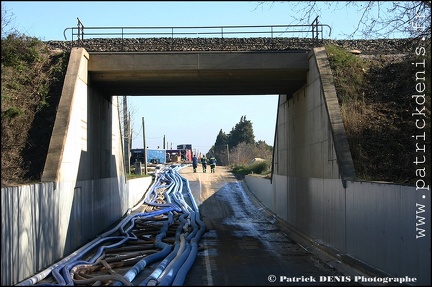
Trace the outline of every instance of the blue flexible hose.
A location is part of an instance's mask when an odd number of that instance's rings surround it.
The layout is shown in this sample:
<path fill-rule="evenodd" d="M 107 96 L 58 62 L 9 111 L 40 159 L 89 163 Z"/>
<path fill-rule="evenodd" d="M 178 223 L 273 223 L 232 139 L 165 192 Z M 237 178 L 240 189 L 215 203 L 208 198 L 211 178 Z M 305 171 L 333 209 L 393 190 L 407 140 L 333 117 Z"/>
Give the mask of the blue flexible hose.
<path fill-rule="evenodd" d="M 155 182 L 145 196 L 143 202 L 148 205 L 157 208 L 150 212 L 138 213 L 132 216 L 128 214 L 115 228 L 105 233 L 62 260 L 50 267 L 17 285 L 22 286 L 34 285 L 51 274 L 57 283 L 37 284 L 41 286 L 70 286 L 75 285 L 72 276 L 77 266 L 93 264 L 99 260 L 105 250 L 123 245 L 126 241 L 138 239 L 132 231 L 135 225 L 135 221 L 142 218 L 151 218 L 164 214 L 168 214 L 168 219 L 163 225 L 160 232 L 155 239 L 155 245 L 160 251 L 145 257 L 139 261 L 122 276 L 117 278 L 113 285 L 120 286 L 132 281 L 149 264 L 163 259 L 154 271 L 138 285 L 181 285 L 194 262 L 198 251 L 198 243 L 206 228 L 200 217 L 199 210 L 193 198 L 188 181 L 178 173 L 182 166 L 171 166 L 158 173 Z M 174 214 L 182 214 L 176 218 L 179 222 L 175 235 L 175 241 L 173 245 L 162 242 L 170 225 L 174 223 Z M 99 246 L 97 252 L 88 260 L 80 259 Z M 121 236 L 110 236 L 117 231 Z M 191 206 L 186 202 L 185 197 L 190 199 Z M 103 245 L 110 242 L 115 242 L 108 245 Z"/>

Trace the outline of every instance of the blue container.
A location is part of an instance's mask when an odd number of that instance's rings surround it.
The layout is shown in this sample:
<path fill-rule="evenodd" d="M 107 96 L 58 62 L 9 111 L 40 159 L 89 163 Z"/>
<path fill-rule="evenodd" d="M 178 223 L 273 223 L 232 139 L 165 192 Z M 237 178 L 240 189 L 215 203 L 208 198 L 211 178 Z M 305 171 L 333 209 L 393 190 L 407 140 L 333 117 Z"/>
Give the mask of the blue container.
<path fill-rule="evenodd" d="M 166 150 L 164 149 L 147 149 L 147 162 L 150 163 L 160 164 L 161 163 L 166 163 Z"/>

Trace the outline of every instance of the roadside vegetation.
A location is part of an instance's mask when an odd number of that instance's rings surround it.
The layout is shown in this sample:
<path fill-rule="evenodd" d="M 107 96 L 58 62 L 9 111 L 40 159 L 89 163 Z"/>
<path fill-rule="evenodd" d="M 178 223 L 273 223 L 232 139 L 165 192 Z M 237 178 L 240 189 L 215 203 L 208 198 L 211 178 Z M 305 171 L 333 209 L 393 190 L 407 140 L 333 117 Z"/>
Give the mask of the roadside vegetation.
<path fill-rule="evenodd" d="M 59 101 L 69 54 L 62 51 L 52 51 L 47 49 L 45 44 L 36 38 L 27 36 L 17 33 L 12 33 L 1 39 L 1 155 L 2 185 L 25 183 L 40 180 L 44 165 L 54 122 L 56 109 Z"/>
<path fill-rule="evenodd" d="M 420 69 L 415 67 L 412 63 L 425 60 L 425 66 L 430 68 L 430 44 L 427 48 L 426 56 L 420 57 L 416 56 L 413 49 L 412 54 L 367 55 L 355 55 L 344 49 L 330 44 L 326 48 L 332 70 L 344 124 L 356 172 L 358 178 L 364 180 L 391 182 L 403 184 L 414 184 L 417 178 L 415 160 L 418 154 L 416 150 L 416 140 L 411 136 L 419 133 L 413 114 L 415 110 L 415 101 L 411 96 L 416 94 L 416 72 Z M 429 142 L 425 149 L 430 150 L 430 77 L 427 76 L 425 102 L 426 126 L 426 144 Z M 426 182 L 430 182 L 430 164 L 426 176 Z M 427 163 L 430 163 L 430 153 L 426 153 Z"/>
<path fill-rule="evenodd" d="M 236 174 L 238 176 L 237 177 L 241 178 L 245 175 L 258 175 L 262 176 L 266 178 L 270 178 L 271 176 L 271 161 L 267 160 L 261 160 L 245 165 L 236 165 L 232 168 L 232 172 Z"/>
<path fill-rule="evenodd" d="M 252 173 L 259 174 L 265 174 L 269 173 L 271 164 L 273 147 L 261 140 L 255 141 L 253 126 L 253 124 L 245 115 L 241 117 L 239 122 L 233 127 L 229 133 L 225 133 L 222 128 L 217 136 L 214 144 L 210 149 L 206 156 L 208 157 L 215 156 L 218 165 L 229 166 L 235 174 L 243 175 Z"/>
<path fill-rule="evenodd" d="M 145 177 L 149 177 L 152 175 L 148 174 L 143 174 L 145 173 L 140 174 L 136 174 L 131 172 L 132 173 L 127 173 L 126 176 L 128 180 L 131 179 L 133 179 Z"/>

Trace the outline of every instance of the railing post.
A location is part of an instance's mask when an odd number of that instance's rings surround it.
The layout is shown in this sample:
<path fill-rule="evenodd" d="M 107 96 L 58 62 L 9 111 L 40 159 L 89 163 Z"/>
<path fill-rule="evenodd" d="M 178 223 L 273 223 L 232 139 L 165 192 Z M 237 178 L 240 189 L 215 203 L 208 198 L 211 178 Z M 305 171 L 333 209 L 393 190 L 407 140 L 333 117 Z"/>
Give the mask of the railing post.
<path fill-rule="evenodd" d="M 122 42 L 122 50 L 124 53 L 124 29 L 122 26 L 121 30 Z"/>
<path fill-rule="evenodd" d="M 172 34 L 170 48 L 168 48 L 172 51 L 174 47 L 174 27 L 172 27 L 171 30 L 172 30 Z"/>
<path fill-rule="evenodd" d="M 313 24 L 313 21 L 311 25 L 312 37 L 312 41 L 314 39 L 315 33 L 315 28 Z"/>
<path fill-rule="evenodd" d="M 82 46 L 83 45 L 84 31 L 84 26 L 78 17 L 77 16 L 78 24 L 77 22 L 78 30 L 78 39 L 77 39 L 79 44 Z"/>
<path fill-rule="evenodd" d="M 318 17 L 320 16 L 317 16 L 314 20 L 311 25 L 312 27 L 312 39 L 315 40 L 315 44 L 317 45 L 319 41 L 319 37 L 318 24 L 319 26 L 318 21 Z"/>

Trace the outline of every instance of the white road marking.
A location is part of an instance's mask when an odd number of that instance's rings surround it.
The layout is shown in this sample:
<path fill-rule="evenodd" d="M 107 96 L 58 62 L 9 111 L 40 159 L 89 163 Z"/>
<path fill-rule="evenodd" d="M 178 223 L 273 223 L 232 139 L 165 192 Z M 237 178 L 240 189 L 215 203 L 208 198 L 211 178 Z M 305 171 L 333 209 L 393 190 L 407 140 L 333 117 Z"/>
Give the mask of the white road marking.
<path fill-rule="evenodd" d="M 209 286 L 213 286 L 213 281 L 211 271 L 211 264 L 209 258 L 208 248 L 207 243 L 207 241 L 204 237 L 204 250 L 205 266 L 207 277 L 207 285 Z M 201 198 L 202 186 L 201 181 L 200 174 L 198 174 L 199 188 L 199 198 Z"/>
<path fill-rule="evenodd" d="M 204 249 L 205 266 L 207 275 L 207 285 L 209 286 L 213 286 L 213 281 L 211 271 L 210 261 L 209 259 L 208 248 L 206 240 L 204 240 L 205 251 Z"/>

